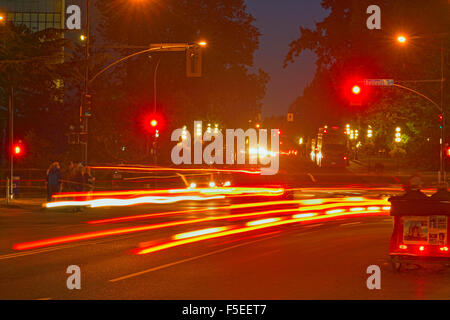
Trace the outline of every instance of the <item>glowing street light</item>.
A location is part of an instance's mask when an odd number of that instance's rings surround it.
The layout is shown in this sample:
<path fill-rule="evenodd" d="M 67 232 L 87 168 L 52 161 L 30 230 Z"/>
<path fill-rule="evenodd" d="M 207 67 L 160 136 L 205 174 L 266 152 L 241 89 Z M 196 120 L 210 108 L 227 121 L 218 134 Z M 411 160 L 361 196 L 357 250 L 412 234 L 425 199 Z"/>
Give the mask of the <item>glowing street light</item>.
<path fill-rule="evenodd" d="M 80 40 L 83 41 L 84 41 L 88 38 L 86 36 L 82 34 L 81 36 L 80 34 Z"/>
<path fill-rule="evenodd" d="M 207 42 L 205 41 L 202 41 L 198 42 L 198 45 L 202 47 L 203 47 L 207 46 Z"/>
<path fill-rule="evenodd" d="M 401 43 L 402 44 L 406 43 L 407 39 L 405 36 L 401 35 L 400 34 L 397 38 L 397 42 Z"/>

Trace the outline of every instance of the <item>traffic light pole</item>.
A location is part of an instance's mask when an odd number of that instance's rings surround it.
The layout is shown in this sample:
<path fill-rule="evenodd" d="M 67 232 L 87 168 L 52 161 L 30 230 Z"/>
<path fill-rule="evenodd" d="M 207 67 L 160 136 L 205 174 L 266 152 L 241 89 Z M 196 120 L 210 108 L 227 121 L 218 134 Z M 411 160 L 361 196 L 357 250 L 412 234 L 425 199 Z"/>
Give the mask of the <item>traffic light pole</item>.
<path fill-rule="evenodd" d="M 422 97 L 434 105 L 439 111 L 442 118 L 440 126 L 440 156 L 439 160 L 440 160 L 438 180 L 438 184 L 446 183 L 445 160 L 444 162 L 445 145 L 444 141 L 445 137 L 445 114 L 443 106 L 443 84 L 444 80 L 443 75 L 443 64 L 442 62 L 441 75 L 442 73 L 441 86 L 441 106 L 428 97 L 421 93 L 415 90 L 402 85 L 396 83 L 392 84 L 393 86 L 410 91 Z"/>
<path fill-rule="evenodd" d="M 442 38 L 441 41 L 441 98 L 440 105 L 442 117 L 441 134 L 441 150 L 440 167 L 441 173 L 443 177 L 443 183 L 447 183 L 446 171 L 444 158 L 445 146 L 445 141 L 444 143 L 445 135 L 445 124 L 446 116 L 445 118 L 444 99 L 444 80 L 445 82 L 444 73 L 444 38 Z"/>
<path fill-rule="evenodd" d="M 12 199 L 13 195 L 13 185 L 14 181 L 13 178 L 14 174 L 13 172 L 14 166 L 13 168 L 14 157 L 13 153 L 14 135 L 14 128 L 13 130 L 14 122 L 14 109 L 13 104 L 14 90 L 11 86 L 9 94 L 9 148 L 8 146 L 10 156 L 9 159 L 9 178 L 7 182 L 7 191 L 6 204 L 9 204 Z"/>
<path fill-rule="evenodd" d="M 86 166 L 88 163 L 88 121 L 88 117 L 85 113 L 87 105 L 86 104 L 86 100 L 89 95 L 89 69 L 90 47 L 90 0 L 86 0 L 86 35 L 85 58 L 85 70 L 84 89 L 84 93 L 82 99 L 80 114 L 80 122 L 83 128 L 83 133 L 86 138 L 84 142 L 83 161 Z"/>

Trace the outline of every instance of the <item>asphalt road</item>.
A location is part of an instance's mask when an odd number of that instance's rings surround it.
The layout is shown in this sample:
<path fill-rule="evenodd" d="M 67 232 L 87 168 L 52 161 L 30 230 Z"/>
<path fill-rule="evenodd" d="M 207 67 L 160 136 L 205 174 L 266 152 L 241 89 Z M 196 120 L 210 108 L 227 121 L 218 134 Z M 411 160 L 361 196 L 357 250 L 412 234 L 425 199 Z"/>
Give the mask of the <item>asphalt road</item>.
<path fill-rule="evenodd" d="M 450 299 L 450 268 L 439 265 L 412 266 L 401 273 L 394 273 L 390 263 L 388 249 L 392 228 L 392 220 L 386 211 L 380 215 L 345 216 L 269 227 L 190 243 L 143 255 L 136 254 L 136 250 L 174 241 L 172 237 L 189 232 L 213 228 L 244 228 L 249 221 L 278 217 L 285 218 L 292 214 L 291 209 L 298 206 L 289 201 L 335 197 L 380 196 L 398 192 L 398 181 L 389 176 L 362 175 L 343 170 L 319 170 L 314 168 L 295 173 L 295 166 L 283 166 L 285 172 L 270 180 L 271 184 L 292 188 L 290 198 L 245 198 L 195 202 L 191 201 L 162 205 L 142 205 L 127 207 L 87 209 L 75 213 L 68 209 L 41 210 L 34 208 L 0 208 L 0 299 L 272 299 Z M 21 250 L 12 249 L 15 244 L 72 236 L 76 238 L 51 245 Z M 69 275 L 65 272 L 70 265 L 79 265 L 81 272 L 81 290 L 69 290 L 65 284 Z M 373 264 L 381 268 L 381 290 L 367 289 L 367 268 Z M 97 220 L 149 214 L 143 218 L 109 223 L 91 224 L 86 222 Z M 100 232 L 131 228 L 135 231 L 82 239 L 78 236 Z M 283 201 L 283 203 L 265 207 L 257 207 L 262 201 Z M 222 207 L 246 203 L 254 203 L 247 208 Z M 253 185 L 248 179 L 240 182 L 236 178 L 233 183 Z M 164 224 L 157 228 L 136 231 L 136 227 L 144 228 Z M 258 184 L 265 184 L 259 176 Z"/>
<path fill-rule="evenodd" d="M 146 246 L 178 233 L 238 223 L 234 221 L 222 220 L 101 238 L 21 251 L 11 250 L 14 243 L 107 229 L 175 221 L 182 219 L 177 215 L 129 222 L 100 225 L 91 225 L 83 222 L 104 217 L 131 215 L 162 210 L 146 206 L 115 209 L 90 209 L 79 213 L 47 211 L 12 213 L 3 216 L 2 225 L 0 260 L 0 299 L 7 299 L 450 299 L 450 268 L 439 266 L 429 266 L 408 270 L 399 274 L 394 273 L 389 262 L 388 247 L 392 226 L 391 218 L 387 215 L 374 217 L 342 218 L 302 225 L 281 226 L 189 244 L 145 255 L 137 255 L 132 251 L 141 246 Z M 66 268 L 71 265 L 78 265 L 81 270 L 81 290 L 69 290 L 66 286 Z M 369 290 L 365 283 L 369 276 L 366 271 L 369 265 L 378 265 L 381 269 L 381 290 Z M 182 220 L 230 214 L 225 209 L 184 214 Z M 168 207 L 164 206 L 164 211 L 199 208 L 198 204 L 182 203 Z M 201 203 L 200 208 L 217 207 L 226 203 Z"/>

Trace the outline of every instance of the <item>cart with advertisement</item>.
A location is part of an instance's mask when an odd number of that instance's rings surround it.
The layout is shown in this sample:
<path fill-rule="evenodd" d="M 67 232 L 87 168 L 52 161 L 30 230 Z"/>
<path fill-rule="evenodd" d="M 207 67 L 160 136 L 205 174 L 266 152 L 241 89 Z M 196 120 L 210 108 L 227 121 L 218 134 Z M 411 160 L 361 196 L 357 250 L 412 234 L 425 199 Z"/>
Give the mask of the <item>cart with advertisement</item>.
<path fill-rule="evenodd" d="M 450 233 L 450 226 L 449 222 L 450 214 L 450 201 L 441 201 L 430 199 L 403 199 L 400 197 L 388 199 L 391 203 L 391 215 L 394 219 L 394 229 L 391 237 L 389 253 L 391 258 L 392 265 L 395 271 L 399 271 L 404 266 L 410 264 L 419 265 L 425 263 L 440 263 L 446 265 L 450 265 L 450 254 L 448 241 L 448 237 Z"/>

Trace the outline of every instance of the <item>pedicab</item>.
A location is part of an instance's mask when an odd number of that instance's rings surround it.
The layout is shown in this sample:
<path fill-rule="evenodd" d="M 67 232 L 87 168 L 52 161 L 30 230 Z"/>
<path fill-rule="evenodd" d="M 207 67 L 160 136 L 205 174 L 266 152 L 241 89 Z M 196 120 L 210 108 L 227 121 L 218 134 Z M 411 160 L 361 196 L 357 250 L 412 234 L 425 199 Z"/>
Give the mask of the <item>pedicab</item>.
<path fill-rule="evenodd" d="M 424 197 L 412 197 L 412 199 L 407 196 L 393 197 L 388 200 L 391 202 L 391 209 L 390 214 L 394 219 L 394 228 L 390 243 L 389 253 L 394 271 L 398 272 L 402 267 L 410 264 L 415 265 L 434 263 L 438 263 L 446 265 L 450 265 L 450 254 L 448 241 L 448 237 L 450 233 L 450 226 L 449 222 L 450 214 L 450 198 L 446 197 L 428 197 L 422 194 Z"/>

